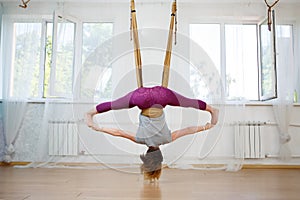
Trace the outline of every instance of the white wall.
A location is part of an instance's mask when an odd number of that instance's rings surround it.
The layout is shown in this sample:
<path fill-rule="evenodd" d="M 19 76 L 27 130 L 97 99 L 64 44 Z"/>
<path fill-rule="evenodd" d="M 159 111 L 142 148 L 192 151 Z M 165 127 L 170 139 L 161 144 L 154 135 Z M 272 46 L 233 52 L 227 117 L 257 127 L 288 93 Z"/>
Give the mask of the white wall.
<path fill-rule="evenodd" d="M 213 131 L 215 135 L 206 137 L 207 133 L 194 136 L 188 136 L 163 148 L 167 158 L 169 151 L 173 155 L 184 155 L 180 160 L 187 160 L 193 163 L 222 162 L 234 155 L 234 134 L 232 123 L 239 121 L 241 116 L 245 121 L 259 121 L 275 123 L 272 105 L 263 104 L 251 104 L 243 106 L 232 104 L 221 106 L 220 125 Z M 50 15 L 56 7 L 66 13 L 84 21 L 93 21 L 114 22 L 114 33 L 118 35 L 129 31 L 130 13 L 129 4 L 125 3 L 105 3 L 101 4 L 93 3 L 89 4 L 85 3 L 67 3 L 58 5 L 54 3 L 36 3 L 32 1 L 28 9 L 19 9 L 15 3 L 4 3 L 4 14 L 33 15 L 37 14 Z M 187 4 L 178 2 L 178 33 L 189 36 L 188 29 L 189 23 L 202 22 L 236 21 L 242 19 L 250 22 L 262 20 L 266 14 L 266 9 L 264 3 L 253 3 L 213 4 L 207 3 L 201 4 L 195 3 Z M 145 151 L 144 147 L 119 138 L 114 138 L 93 132 L 80 122 L 79 127 L 79 133 L 81 141 L 79 149 L 84 155 L 74 161 L 98 161 L 88 154 L 92 154 L 108 162 L 139 162 L 138 156 L 130 157 L 130 155 L 137 155 Z M 25 122 L 21 130 L 20 138 L 17 142 L 18 146 L 14 160 L 20 161 L 29 161 L 36 158 L 35 152 L 47 156 L 47 147 L 41 146 L 47 138 L 47 134 L 42 127 L 43 115 L 45 108 L 43 103 L 36 104 L 31 103 L 28 109 Z M 152 28 L 167 29 L 169 25 L 171 3 L 137 3 L 136 8 L 139 28 Z M 208 115 L 191 110 L 172 109 L 168 107 L 166 111 L 168 124 L 172 130 L 199 122 L 204 123 L 210 119 Z M 137 129 L 137 108 L 129 111 L 118 111 L 114 113 L 107 113 L 98 117 L 108 126 L 120 126 L 133 132 Z M 299 30 L 300 24 L 299 4 L 288 5 L 280 4 L 276 7 L 277 15 L 277 21 L 296 23 L 295 31 L 296 55 L 299 54 L 300 38 Z M 266 155 L 277 156 L 280 147 L 277 126 L 265 126 L 264 131 L 264 144 Z M 67 118 L 72 119 L 75 112 L 75 120 L 81 119 L 85 113 L 93 104 L 78 104 L 74 106 L 67 104 L 58 104 L 57 119 Z M 290 145 L 292 156 L 300 157 L 300 149 L 299 145 L 300 140 L 299 127 L 291 126 L 290 131 L 292 139 Z M 114 68 L 115 86 L 125 73 L 132 71 L 133 61 L 129 59 L 122 63 L 123 68 Z M 186 87 L 174 78 L 170 79 L 170 87 L 185 94 L 190 94 Z M 300 124 L 300 105 L 294 105 L 292 115 L 292 124 Z M 180 67 L 182 63 L 174 63 L 175 69 L 185 79 L 188 73 L 184 67 Z M 209 155 L 208 159 L 198 160 L 199 152 L 206 153 L 215 142 L 217 142 L 215 147 Z M 249 162 L 266 163 L 281 163 L 285 161 L 269 159 L 249 161 Z M 125 85 L 120 90 L 125 93 L 135 87 L 134 77 L 132 82 Z M 300 83 L 299 76 L 300 62 L 298 58 L 295 62 L 298 76 L 298 95 L 300 91 Z M 143 54 L 144 64 L 151 64 L 152 60 Z M 141 42 L 150 36 L 140 33 Z M 164 61 L 155 55 L 155 63 L 161 63 Z M 296 158 L 290 162 L 300 163 Z M 200 149 L 201 145 L 206 146 L 204 150 Z M 214 139 L 220 134 L 219 140 Z M 66 113 L 63 118 L 60 113 Z M 120 121 L 123 115 L 126 119 Z M 174 158 L 169 158 L 168 163 Z M 155 75 L 150 74 L 148 78 Z M 118 124 L 116 125 L 116 116 Z"/>

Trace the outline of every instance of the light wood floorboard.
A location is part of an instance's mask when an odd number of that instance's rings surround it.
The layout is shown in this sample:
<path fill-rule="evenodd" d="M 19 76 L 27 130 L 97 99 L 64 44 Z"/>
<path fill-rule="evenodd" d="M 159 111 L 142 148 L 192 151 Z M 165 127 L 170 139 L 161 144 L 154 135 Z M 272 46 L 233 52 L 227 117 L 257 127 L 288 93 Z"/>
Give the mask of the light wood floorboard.
<path fill-rule="evenodd" d="M 185 200 L 189 199 L 228 200 L 258 200 L 262 199 L 267 200 L 300 200 L 300 169 L 244 169 L 237 172 L 192 170 L 164 169 L 160 182 L 153 183 L 145 182 L 141 174 L 123 172 L 111 169 L 60 169 L 38 168 L 20 169 L 9 167 L 0 167 L 0 199 L 9 200 L 52 200 L 85 199 L 92 200 L 139 199 L 160 200 L 158 199 Z"/>

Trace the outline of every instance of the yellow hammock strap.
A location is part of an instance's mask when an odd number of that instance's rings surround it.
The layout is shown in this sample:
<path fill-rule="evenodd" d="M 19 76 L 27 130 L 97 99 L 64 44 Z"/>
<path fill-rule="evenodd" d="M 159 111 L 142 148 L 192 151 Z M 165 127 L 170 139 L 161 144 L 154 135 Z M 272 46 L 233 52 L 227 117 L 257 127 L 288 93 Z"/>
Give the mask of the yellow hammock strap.
<path fill-rule="evenodd" d="M 176 43 L 176 23 L 177 25 L 176 14 L 177 9 L 176 6 L 176 0 L 175 0 L 172 5 L 172 9 L 171 18 L 169 29 L 168 40 L 167 47 L 165 55 L 164 67 L 162 79 L 162 86 L 164 87 L 168 87 L 169 75 L 170 68 L 170 64 L 172 48 L 172 43 L 173 35 L 174 23 L 175 25 L 175 45 Z"/>
<path fill-rule="evenodd" d="M 140 46 L 138 37 L 137 22 L 136 17 L 135 4 L 134 0 L 131 0 L 131 27 L 130 25 L 131 36 L 131 38 L 133 34 L 134 52 L 135 59 L 136 71 L 137 83 L 138 87 L 143 87 L 142 72 L 142 63 L 141 59 Z"/>

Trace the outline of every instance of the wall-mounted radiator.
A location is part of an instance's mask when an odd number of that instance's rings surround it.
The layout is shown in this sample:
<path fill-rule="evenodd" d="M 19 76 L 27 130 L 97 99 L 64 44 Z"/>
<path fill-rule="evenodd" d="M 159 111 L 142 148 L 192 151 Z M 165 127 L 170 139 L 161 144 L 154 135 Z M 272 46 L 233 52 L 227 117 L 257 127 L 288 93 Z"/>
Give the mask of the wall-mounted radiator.
<path fill-rule="evenodd" d="M 235 131 L 235 157 L 238 158 L 263 158 L 266 156 L 265 155 L 262 143 L 262 139 L 263 125 L 266 123 L 258 122 L 239 122 L 234 125 Z"/>
<path fill-rule="evenodd" d="M 76 122 L 72 121 L 49 121 L 48 124 L 48 128 L 49 144 L 49 155 L 64 156 L 73 156 L 78 155 L 78 130 Z"/>

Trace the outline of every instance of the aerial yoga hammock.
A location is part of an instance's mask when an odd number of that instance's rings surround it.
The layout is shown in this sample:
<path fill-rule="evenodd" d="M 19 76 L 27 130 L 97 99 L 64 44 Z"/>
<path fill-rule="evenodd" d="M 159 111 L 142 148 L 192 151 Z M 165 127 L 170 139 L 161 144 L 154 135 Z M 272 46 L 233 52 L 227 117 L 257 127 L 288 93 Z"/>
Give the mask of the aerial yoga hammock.
<path fill-rule="evenodd" d="M 165 56 L 164 67 L 161 86 L 147 87 L 143 87 L 142 74 L 142 66 L 138 35 L 135 5 L 134 0 L 131 0 L 131 29 L 133 37 L 137 82 L 138 88 L 122 97 L 113 101 L 109 102 L 100 103 L 86 114 L 86 122 L 89 127 L 96 131 L 103 132 L 111 135 L 128 139 L 136 143 L 145 144 L 148 148 L 147 153 L 140 156 L 143 163 L 141 167 L 145 179 L 154 180 L 160 177 L 163 158 L 159 146 L 165 144 L 169 143 L 177 139 L 186 135 L 192 134 L 212 128 L 218 122 L 218 109 L 214 108 L 203 101 L 196 99 L 191 99 L 183 96 L 167 88 L 168 84 L 170 63 L 174 28 L 174 23 L 176 27 L 176 0 L 172 3 L 172 10 L 169 31 L 167 47 Z M 166 123 L 163 110 L 167 105 L 172 106 L 189 107 L 209 112 L 211 115 L 211 121 L 205 125 L 189 127 L 171 132 Z M 93 122 L 93 116 L 97 114 L 106 112 L 112 110 L 129 109 L 137 106 L 141 111 L 139 118 L 139 126 L 136 134 L 123 130 L 112 128 L 100 127 Z"/>

